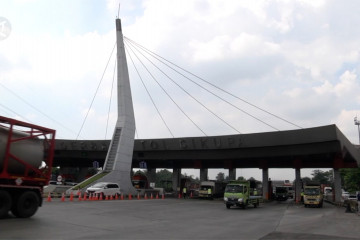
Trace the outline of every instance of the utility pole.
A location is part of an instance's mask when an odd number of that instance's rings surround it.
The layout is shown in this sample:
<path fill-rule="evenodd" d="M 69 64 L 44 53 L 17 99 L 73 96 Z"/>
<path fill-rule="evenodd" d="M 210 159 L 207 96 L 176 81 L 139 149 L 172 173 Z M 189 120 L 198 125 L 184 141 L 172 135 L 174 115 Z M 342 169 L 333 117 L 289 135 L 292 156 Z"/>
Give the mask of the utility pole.
<path fill-rule="evenodd" d="M 354 119 L 354 124 L 358 126 L 359 140 L 359 145 L 360 143 L 360 121 L 358 120 L 357 119 L 357 115 Z"/>

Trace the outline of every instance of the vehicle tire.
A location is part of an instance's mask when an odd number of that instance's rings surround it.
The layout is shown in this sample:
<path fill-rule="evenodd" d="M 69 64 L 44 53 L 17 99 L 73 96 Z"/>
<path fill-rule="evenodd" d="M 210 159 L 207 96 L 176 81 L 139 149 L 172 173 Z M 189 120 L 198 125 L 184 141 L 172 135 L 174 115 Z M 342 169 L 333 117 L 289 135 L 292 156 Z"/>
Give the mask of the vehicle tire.
<path fill-rule="evenodd" d="M 259 203 L 254 203 L 254 208 L 257 208 L 258 204 Z"/>
<path fill-rule="evenodd" d="M 305 208 L 307 208 L 307 204 L 304 204 Z"/>
<path fill-rule="evenodd" d="M 230 204 L 226 204 L 226 208 L 229 209 L 230 209 L 231 205 Z"/>
<path fill-rule="evenodd" d="M 12 205 L 12 199 L 10 194 L 6 191 L 0 190 L 0 219 L 3 218 L 5 218 L 10 210 Z"/>
<path fill-rule="evenodd" d="M 31 191 L 27 191 L 23 193 L 19 196 L 19 197 L 14 205 L 11 210 L 13 214 L 17 217 L 22 218 L 27 218 L 33 216 L 36 212 L 38 208 L 39 204 L 39 199 L 36 193 Z"/>

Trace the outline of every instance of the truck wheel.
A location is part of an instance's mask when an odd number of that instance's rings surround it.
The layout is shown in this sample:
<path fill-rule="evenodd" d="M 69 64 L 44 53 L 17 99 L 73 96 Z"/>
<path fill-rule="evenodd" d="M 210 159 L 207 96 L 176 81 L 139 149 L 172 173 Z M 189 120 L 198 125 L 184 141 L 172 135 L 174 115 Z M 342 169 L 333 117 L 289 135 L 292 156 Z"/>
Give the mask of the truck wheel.
<path fill-rule="evenodd" d="M 257 209 L 258 204 L 256 203 L 253 204 L 255 209 L 256 207 Z"/>
<path fill-rule="evenodd" d="M 0 218 L 5 218 L 8 214 L 9 210 L 11 209 L 12 201 L 11 195 L 6 191 L 0 190 Z"/>
<path fill-rule="evenodd" d="M 226 204 L 226 208 L 229 209 L 230 209 L 231 205 L 230 204 Z"/>
<path fill-rule="evenodd" d="M 18 198 L 16 203 L 11 210 L 13 214 L 17 217 L 22 218 L 27 218 L 33 216 L 36 212 L 38 208 L 39 204 L 39 199 L 36 193 L 31 191 L 27 191 L 23 193 L 22 193 L 19 198 Z"/>

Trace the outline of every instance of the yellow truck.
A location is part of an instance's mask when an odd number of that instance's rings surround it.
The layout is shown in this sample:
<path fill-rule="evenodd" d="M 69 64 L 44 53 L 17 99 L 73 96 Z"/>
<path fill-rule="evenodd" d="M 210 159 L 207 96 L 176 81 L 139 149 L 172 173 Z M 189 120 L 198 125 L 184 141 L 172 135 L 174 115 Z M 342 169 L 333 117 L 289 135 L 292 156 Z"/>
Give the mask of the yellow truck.
<path fill-rule="evenodd" d="M 311 206 L 315 206 L 321 208 L 323 205 L 323 194 L 321 189 L 321 185 L 319 183 L 309 182 L 304 185 L 304 206 L 306 207 Z"/>

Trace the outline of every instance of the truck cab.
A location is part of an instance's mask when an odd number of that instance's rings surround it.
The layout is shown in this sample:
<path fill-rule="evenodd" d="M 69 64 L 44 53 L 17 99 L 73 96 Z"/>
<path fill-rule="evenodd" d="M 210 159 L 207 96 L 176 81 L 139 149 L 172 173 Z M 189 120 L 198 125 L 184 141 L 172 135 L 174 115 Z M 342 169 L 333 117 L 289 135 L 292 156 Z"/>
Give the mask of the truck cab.
<path fill-rule="evenodd" d="M 323 192 L 322 194 L 320 185 L 312 184 L 310 185 L 305 185 L 304 188 L 304 205 L 305 207 L 312 206 L 316 206 L 320 208 L 323 206 Z"/>

